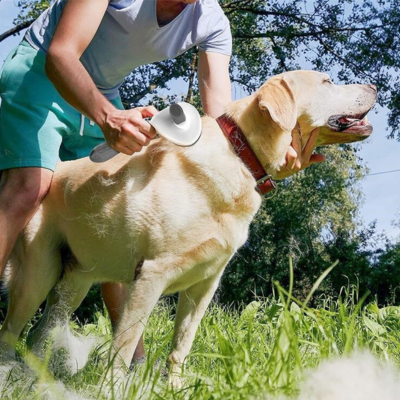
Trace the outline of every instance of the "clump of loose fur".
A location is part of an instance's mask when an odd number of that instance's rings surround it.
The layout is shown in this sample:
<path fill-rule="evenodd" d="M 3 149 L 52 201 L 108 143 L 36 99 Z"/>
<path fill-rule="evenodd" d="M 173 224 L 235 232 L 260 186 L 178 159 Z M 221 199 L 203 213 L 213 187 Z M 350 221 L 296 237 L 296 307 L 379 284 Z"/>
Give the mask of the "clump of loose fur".
<path fill-rule="evenodd" d="M 62 365 L 69 374 L 73 375 L 83 368 L 87 362 L 90 354 L 98 343 L 98 338 L 80 335 L 71 332 L 68 325 L 54 327 L 51 333 L 52 350 L 54 354 L 60 355 L 55 357 L 59 361 L 54 364 Z"/>
<path fill-rule="evenodd" d="M 398 400 L 400 395 L 400 375 L 391 365 L 379 361 L 370 354 L 366 353 L 356 353 L 349 357 L 324 361 L 316 370 L 310 372 L 303 384 L 301 385 L 300 394 L 297 400 Z"/>

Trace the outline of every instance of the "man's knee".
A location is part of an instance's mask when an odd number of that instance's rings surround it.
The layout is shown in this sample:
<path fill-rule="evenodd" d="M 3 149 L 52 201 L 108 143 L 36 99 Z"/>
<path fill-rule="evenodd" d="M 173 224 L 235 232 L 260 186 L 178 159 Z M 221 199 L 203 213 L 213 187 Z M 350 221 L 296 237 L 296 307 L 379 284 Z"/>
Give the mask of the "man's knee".
<path fill-rule="evenodd" d="M 53 172 L 51 171 L 39 168 L 23 168 L 7 171 L 3 171 L 2 181 L 0 187 L 0 203 L 6 206 L 10 212 L 14 211 L 23 214 L 30 213 L 36 210 L 47 193 L 50 187 Z"/>
<path fill-rule="evenodd" d="M 44 198 L 48 191 L 49 187 L 43 187 L 43 185 L 37 185 L 29 184 L 27 185 L 22 185 L 15 190 L 13 205 L 10 204 L 12 208 L 17 209 L 21 212 L 28 212 L 33 211 L 37 209 Z"/>

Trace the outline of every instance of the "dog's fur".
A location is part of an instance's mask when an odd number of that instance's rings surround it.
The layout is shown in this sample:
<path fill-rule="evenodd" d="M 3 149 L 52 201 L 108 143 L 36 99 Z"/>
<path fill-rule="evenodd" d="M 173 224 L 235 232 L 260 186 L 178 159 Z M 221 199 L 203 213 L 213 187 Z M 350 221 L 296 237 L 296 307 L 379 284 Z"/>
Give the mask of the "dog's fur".
<path fill-rule="evenodd" d="M 223 270 L 232 256 L 246 241 L 249 226 L 261 203 L 261 197 L 255 190 L 255 180 L 223 135 L 215 120 L 203 117 L 203 136 L 194 147 L 180 148 L 162 139 L 155 140 L 140 153 L 130 157 L 121 154 L 103 164 L 92 164 L 88 158 L 59 164 L 56 169 L 50 191 L 40 209 L 18 240 L 9 263 L 9 310 L 1 331 L 0 344 L 5 353 L 14 347 L 23 328 L 47 296 L 46 312 L 28 339 L 32 345 L 42 342 L 46 329 L 59 314 L 53 310 L 63 310 L 65 316 L 77 308 L 94 282 L 124 282 L 130 286 L 130 294 L 114 336 L 113 351 L 119 355 L 114 364 L 117 370 L 129 364 L 148 317 L 160 296 L 166 293 L 180 292 L 172 350 L 169 360 L 173 372 L 178 372 L 189 351 L 198 325 L 218 285 Z M 362 119 L 376 101 L 376 88 L 371 85 L 334 86 L 326 74 L 304 71 L 293 71 L 272 78 L 254 94 L 229 106 L 227 112 L 240 126 L 258 157 L 269 173 L 275 175 L 285 163 L 285 156 L 291 141 L 291 133 L 297 126 L 301 129 L 303 146 L 314 128 L 321 128 L 317 145 L 350 142 L 363 139 L 371 133 L 372 127 Z M 135 268 L 143 261 L 143 265 L 135 278 Z"/>

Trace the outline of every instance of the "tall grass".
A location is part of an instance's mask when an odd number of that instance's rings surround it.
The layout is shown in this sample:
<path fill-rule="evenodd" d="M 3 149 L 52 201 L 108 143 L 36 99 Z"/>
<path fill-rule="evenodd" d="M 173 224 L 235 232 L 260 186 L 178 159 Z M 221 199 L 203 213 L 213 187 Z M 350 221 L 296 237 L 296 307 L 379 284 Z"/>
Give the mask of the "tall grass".
<path fill-rule="evenodd" d="M 111 337 L 109 322 L 101 312 L 96 315 L 96 323 L 80 327 L 76 324 L 71 324 L 74 331 L 82 335 L 96 335 L 102 338 L 85 368 L 72 377 L 62 367 L 62 357 L 49 350 L 44 360 L 39 360 L 26 353 L 22 340 L 19 350 L 24 360 L 13 364 L 7 363 L 0 364 L 1 399 L 101 399 L 105 398 L 144 399 L 197 399 L 221 399 L 228 400 L 251 399 L 272 399 L 282 396 L 297 397 L 300 383 L 324 360 L 348 354 L 358 349 L 366 349 L 378 358 L 400 365 L 400 307 L 379 308 L 375 303 L 365 304 L 366 297 L 359 293 L 355 287 L 344 288 L 339 298 L 321 297 L 317 307 L 312 308 L 292 297 L 292 284 L 287 292 L 277 284 L 277 298 L 257 299 L 250 304 L 235 308 L 212 304 L 202 321 L 197 334 L 183 374 L 184 384 L 182 389 L 174 390 L 168 384 L 164 376 L 164 365 L 169 352 L 173 328 L 173 304 L 167 301 L 161 301 L 150 318 L 145 335 L 145 345 L 148 354 L 147 363 L 131 373 L 123 395 L 101 385 L 106 362 L 108 341 Z"/>

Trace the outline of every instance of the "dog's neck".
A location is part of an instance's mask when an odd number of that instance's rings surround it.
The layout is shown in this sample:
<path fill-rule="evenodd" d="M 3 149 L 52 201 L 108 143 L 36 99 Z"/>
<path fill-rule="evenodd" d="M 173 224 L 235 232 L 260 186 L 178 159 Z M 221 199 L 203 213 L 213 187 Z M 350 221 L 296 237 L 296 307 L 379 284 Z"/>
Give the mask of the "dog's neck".
<path fill-rule="evenodd" d="M 241 100 L 236 101 L 230 104 L 226 110 L 226 114 L 239 126 L 257 157 L 265 170 L 273 177 L 284 163 L 287 149 L 291 141 L 291 136 L 284 137 L 277 133 L 275 124 L 272 120 L 268 112 L 262 111 L 259 106 L 257 96 L 253 94 Z"/>
<path fill-rule="evenodd" d="M 272 191 L 276 188 L 276 184 L 264 168 L 253 151 L 241 129 L 230 117 L 224 114 L 216 119 L 216 120 L 225 136 L 232 146 L 237 154 L 248 168 L 253 176 L 257 183 L 256 188 L 261 195 L 264 195 Z"/>

